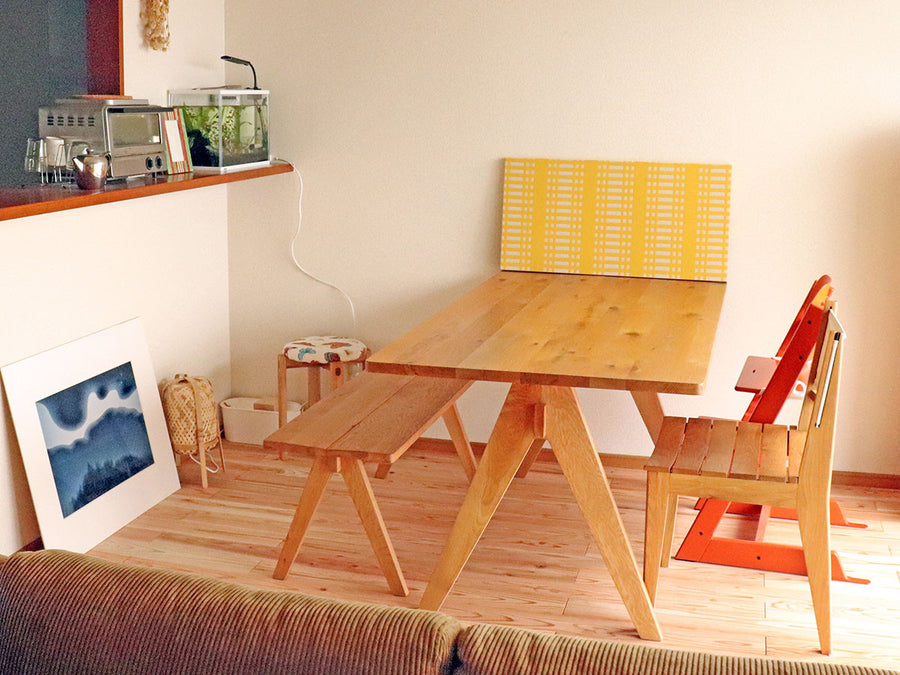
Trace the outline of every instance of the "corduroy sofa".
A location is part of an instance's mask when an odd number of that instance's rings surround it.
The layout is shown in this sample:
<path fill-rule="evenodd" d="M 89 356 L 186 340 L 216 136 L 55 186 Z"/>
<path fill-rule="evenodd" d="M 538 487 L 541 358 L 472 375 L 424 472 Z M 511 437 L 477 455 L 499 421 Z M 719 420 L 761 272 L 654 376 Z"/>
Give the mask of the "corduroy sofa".
<path fill-rule="evenodd" d="M 256 590 L 210 579 L 161 570 L 122 565 L 64 551 L 45 551 L 0 558 L 0 673 L 59 673 L 245 674 L 274 673 L 397 675 L 453 674 L 464 675 L 629 675 L 698 674 L 735 675 L 811 675 L 815 674 L 878 675 L 896 671 L 819 662 L 795 662 L 722 656 L 669 650 L 642 643 L 602 641 L 538 633 L 510 627 L 462 624 L 442 613 L 335 601 L 288 592 Z"/>

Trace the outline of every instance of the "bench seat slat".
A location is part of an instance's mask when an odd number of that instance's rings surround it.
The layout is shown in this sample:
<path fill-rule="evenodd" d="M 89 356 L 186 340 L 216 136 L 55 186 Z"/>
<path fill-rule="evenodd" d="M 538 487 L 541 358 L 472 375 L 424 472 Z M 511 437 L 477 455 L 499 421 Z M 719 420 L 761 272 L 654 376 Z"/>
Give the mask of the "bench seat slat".
<path fill-rule="evenodd" d="M 334 391 L 324 399 L 303 412 L 297 417 L 265 439 L 264 446 L 279 449 L 313 452 L 318 449 L 327 448 L 345 434 L 348 429 L 358 423 L 392 396 L 409 381 L 410 376 L 388 375 L 371 379 L 366 373 L 362 373 Z"/>
<path fill-rule="evenodd" d="M 329 446 L 328 451 L 364 455 L 370 461 L 393 462 L 433 424 L 441 417 L 447 406 L 455 401 L 470 386 L 471 382 L 452 378 L 412 376 L 394 395 Z M 373 377 L 380 378 L 384 375 L 372 373 Z"/>
<path fill-rule="evenodd" d="M 453 402 L 471 385 L 470 381 L 462 380 L 364 372 L 349 381 L 267 438 L 263 446 L 280 451 L 292 451 L 314 455 L 318 453 L 341 454 L 366 461 L 391 463 L 419 437 L 442 413 L 448 404 Z"/>

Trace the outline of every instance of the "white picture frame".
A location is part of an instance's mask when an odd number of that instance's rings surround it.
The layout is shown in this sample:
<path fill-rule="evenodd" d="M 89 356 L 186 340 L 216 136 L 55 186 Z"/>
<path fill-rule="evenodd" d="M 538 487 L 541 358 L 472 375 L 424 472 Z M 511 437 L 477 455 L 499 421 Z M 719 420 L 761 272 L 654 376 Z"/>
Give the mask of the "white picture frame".
<path fill-rule="evenodd" d="M 133 319 L 0 368 L 44 547 L 86 552 L 181 487 L 141 320 Z"/>

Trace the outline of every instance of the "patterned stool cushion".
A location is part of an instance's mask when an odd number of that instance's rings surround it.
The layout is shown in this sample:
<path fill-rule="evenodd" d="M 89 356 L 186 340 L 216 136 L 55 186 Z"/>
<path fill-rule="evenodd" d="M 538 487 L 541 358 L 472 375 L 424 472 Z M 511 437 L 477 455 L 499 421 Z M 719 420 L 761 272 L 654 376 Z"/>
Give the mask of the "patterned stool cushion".
<path fill-rule="evenodd" d="M 282 351 L 288 359 L 299 363 L 324 364 L 335 362 L 346 362 L 359 360 L 367 351 L 366 345 L 358 339 L 331 336 L 311 336 L 288 342 Z"/>

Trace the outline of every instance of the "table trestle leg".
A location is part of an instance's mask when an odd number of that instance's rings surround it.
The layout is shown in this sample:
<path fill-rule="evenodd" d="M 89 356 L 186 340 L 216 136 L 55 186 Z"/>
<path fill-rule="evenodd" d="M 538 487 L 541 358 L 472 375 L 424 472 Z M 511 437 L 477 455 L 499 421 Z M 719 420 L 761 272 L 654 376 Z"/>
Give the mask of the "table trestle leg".
<path fill-rule="evenodd" d="M 661 632 L 648 594 L 574 390 L 567 387 L 512 384 L 475 475 L 420 605 L 423 609 L 438 610 L 443 603 L 515 476 L 528 456 L 548 440 L 579 505 L 638 633 L 644 639 L 661 640 Z"/>
<path fill-rule="evenodd" d="M 516 478 L 525 478 L 532 467 L 537 460 L 547 440 L 541 437 L 540 437 L 534 439 L 525 458 L 516 474 Z"/>
<path fill-rule="evenodd" d="M 468 491 L 459 512 L 437 566 L 428 584 L 420 604 L 423 609 L 436 610 L 440 608 L 484 531 L 534 440 L 534 406 L 541 403 L 539 386 L 512 384 Z"/>
<path fill-rule="evenodd" d="M 649 640 L 661 640 L 662 636 L 650 599 L 597 452 L 589 433 L 580 404 L 573 388 L 548 386 L 543 388 L 546 405 L 546 435 L 608 568 L 615 585 L 640 636 Z"/>
<path fill-rule="evenodd" d="M 664 414 L 659 396 L 655 391 L 646 391 L 632 390 L 631 395 L 646 428 L 654 444 L 656 443 L 664 416 Z"/>

